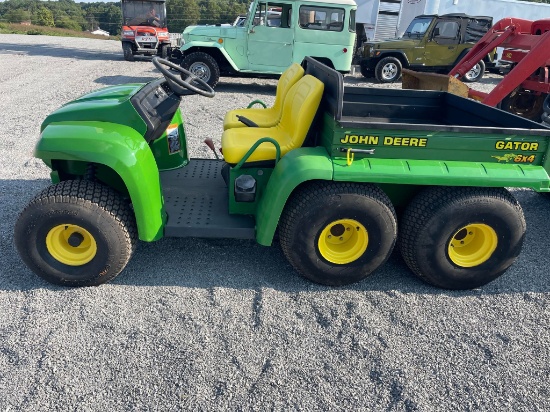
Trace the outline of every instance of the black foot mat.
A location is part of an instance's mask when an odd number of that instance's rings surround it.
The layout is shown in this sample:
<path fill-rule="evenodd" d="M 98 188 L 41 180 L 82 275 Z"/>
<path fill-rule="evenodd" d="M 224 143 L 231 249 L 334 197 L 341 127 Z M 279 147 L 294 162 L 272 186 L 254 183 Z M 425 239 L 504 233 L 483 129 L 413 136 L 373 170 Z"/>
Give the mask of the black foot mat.
<path fill-rule="evenodd" d="M 187 166 L 176 170 L 161 172 L 161 179 L 168 220 L 165 230 L 165 235 L 169 237 L 201 237 L 255 239 L 255 223 L 253 217 L 240 215 L 228 215 L 228 189 L 221 175 L 221 169 L 225 162 L 215 160 L 193 159 Z"/>

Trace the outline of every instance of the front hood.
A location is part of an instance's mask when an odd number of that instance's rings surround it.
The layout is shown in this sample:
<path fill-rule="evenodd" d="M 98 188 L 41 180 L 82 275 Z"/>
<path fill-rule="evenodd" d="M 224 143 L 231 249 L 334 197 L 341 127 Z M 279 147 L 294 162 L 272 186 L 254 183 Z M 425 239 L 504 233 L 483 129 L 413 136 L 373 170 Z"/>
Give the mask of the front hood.
<path fill-rule="evenodd" d="M 126 84 L 124 85 L 110 86 L 84 95 L 64 105 L 49 115 L 42 124 L 41 132 L 49 123 L 71 121 L 116 121 L 128 108 L 121 109 L 122 106 L 132 105 L 128 100 L 145 84 Z"/>
<path fill-rule="evenodd" d="M 372 46 L 376 49 L 408 49 L 413 48 L 419 45 L 420 41 L 419 39 L 406 39 L 401 38 L 397 39 L 390 39 L 379 41 L 375 43 L 367 43 L 368 46 Z"/>
<path fill-rule="evenodd" d="M 182 35 L 186 42 L 195 40 L 198 41 L 202 40 L 205 41 L 216 41 L 220 38 L 236 38 L 237 30 L 244 30 L 244 27 L 226 26 L 188 26 L 184 31 Z"/>

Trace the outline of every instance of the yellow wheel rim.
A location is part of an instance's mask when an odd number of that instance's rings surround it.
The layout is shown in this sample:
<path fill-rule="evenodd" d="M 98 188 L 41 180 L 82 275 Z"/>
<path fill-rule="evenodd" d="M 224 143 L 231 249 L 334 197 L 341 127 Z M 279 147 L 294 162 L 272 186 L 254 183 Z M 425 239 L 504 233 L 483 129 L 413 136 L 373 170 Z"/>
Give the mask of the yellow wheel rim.
<path fill-rule="evenodd" d="M 458 230 L 451 239 L 448 246 L 448 253 L 449 257 L 454 264 L 463 267 L 474 267 L 480 265 L 485 262 L 491 257 L 497 246 L 498 242 L 498 238 L 496 233 L 493 228 L 485 224 L 470 224 Z"/>
<path fill-rule="evenodd" d="M 94 238 L 87 230 L 77 225 L 65 224 L 56 226 L 49 231 L 46 237 L 46 244 L 48 252 L 58 261 L 64 264 L 72 266 L 81 266 L 91 261 L 95 256 L 97 252 L 97 246 Z"/>
<path fill-rule="evenodd" d="M 342 265 L 353 262 L 361 257 L 367 249 L 369 239 L 367 230 L 362 224 L 355 220 L 351 219 L 340 219 L 329 224 L 323 229 L 318 241 L 318 248 L 321 256 L 329 262 Z"/>

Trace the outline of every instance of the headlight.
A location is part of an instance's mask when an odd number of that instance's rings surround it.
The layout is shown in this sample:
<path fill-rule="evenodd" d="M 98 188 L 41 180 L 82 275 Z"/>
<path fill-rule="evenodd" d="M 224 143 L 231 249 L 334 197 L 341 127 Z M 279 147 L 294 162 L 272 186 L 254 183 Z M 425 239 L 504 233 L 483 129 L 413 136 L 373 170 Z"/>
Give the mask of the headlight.
<path fill-rule="evenodd" d="M 374 56 L 374 46 L 370 45 L 372 46 L 369 46 L 368 53 L 370 57 Z"/>
<path fill-rule="evenodd" d="M 134 31 L 130 30 L 125 30 L 122 32 L 123 36 L 134 36 Z"/>

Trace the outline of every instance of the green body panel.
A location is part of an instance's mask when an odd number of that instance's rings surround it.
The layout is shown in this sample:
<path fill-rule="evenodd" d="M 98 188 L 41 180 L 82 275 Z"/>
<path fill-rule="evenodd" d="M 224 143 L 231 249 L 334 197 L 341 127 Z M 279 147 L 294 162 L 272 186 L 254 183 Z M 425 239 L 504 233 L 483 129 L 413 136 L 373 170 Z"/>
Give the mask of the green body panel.
<path fill-rule="evenodd" d="M 313 180 L 332 180 L 333 174 L 333 163 L 325 149 L 321 147 L 303 148 L 293 150 L 284 156 L 274 169 L 257 209 L 256 218 L 256 240 L 260 245 L 270 246 L 282 212 L 289 196 L 301 183 Z"/>
<path fill-rule="evenodd" d="M 248 69 L 248 61 L 245 55 L 244 57 L 240 51 L 233 54 L 230 54 L 228 50 L 224 45 L 220 44 L 215 41 L 211 40 L 212 36 L 208 35 L 206 40 L 196 40 L 191 42 L 187 42 L 179 49 L 184 53 L 191 49 L 195 49 L 198 48 L 202 49 L 204 48 L 208 49 L 214 48 L 219 50 L 224 56 L 233 69 L 237 71 L 244 70 Z M 236 45 L 233 49 L 237 50 Z M 190 28 L 188 27 L 186 30 Z"/>
<path fill-rule="evenodd" d="M 364 159 L 355 161 L 349 166 L 345 159 L 334 159 L 334 181 L 368 182 L 403 185 L 469 186 L 490 187 L 524 187 L 543 192 L 550 191 L 550 179 L 547 172 L 542 166 L 522 165 L 512 165 L 476 162 L 388 159 Z"/>
<path fill-rule="evenodd" d="M 300 1 L 283 0 L 275 2 L 277 6 L 292 7 L 289 23 L 289 27 L 271 27 L 264 25 L 254 25 L 254 20 L 249 18 L 243 27 L 190 26 L 185 29 L 182 35 L 184 42 L 180 49 L 184 55 L 196 50 L 207 52 L 214 48 L 219 50 L 235 72 L 266 74 L 280 74 L 293 63 L 301 63 L 306 55 L 330 60 L 336 70 L 347 72 L 351 66 L 356 35 L 354 27 L 349 27 L 351 10 L 356 10 L 356 5 L 346 1 L 342 3 L 334 2 L 300 0 Z M 342 31 L 303 29 L 299 23 L 299 8 L 306 5 L 345 10 Z M 261 2 L 255 1 L 252 5 L 252 13 L 259 10 Z"/>
<path fill-rule="evenodd" d="M 518 135 L 516 130 L 511 130 L 510 134 L 471 132 L 471 128 L 457 127 L 450 131 L 440 131 L 366 128 L 366 126 L 354 128 L 343 127 L 326 113 L 323 120 L 322 143 L 330 153 L 335 163 L 334 170 L 335 180 L 365 181 L 379 183 L 393 183 L 419 185 L 527 187 L 539 191 L 548 191 L 549 177 L 543 165 L 549 148 L 547 135 Z M 375 150 L 373 154 L 361 153 L 350 153 L 348 162 L 348 149 Z"/>
<path fill-rule="evenodd" d="M 185 132 L 184 123 L 182 118 L 180 109 L 178 109 L 175 114 L 168 128 L 161 137 L 151 142 L 150 146 L 158 167 L 160 171 L 171 170 L 186 165 L 189 161 L 187 142 Z M 178 145 L 174 146 L 174 142 L 169 137 L 167 132 L 170 131 L 173 136 L 175 136 L 174 129 L 177 129 L 177 137 Z"/>
<path fill-rule="evenodd" d="M 111 86 L 85 95 L 66 104 L 49 115 L 42 124 L 41 131 L 45 129 L 48 124 L 63 121 L 82 121 L 105 122 L 129 126 L 142 135 L 146 133 L 146 126 L 144 122 L 135 110 L 130 101 L 130 97 L 143 87 L 143 84 L 129 84 L 125 85 Z"/>
<path fill-rule="evenodd" d="M 44 160 L 51 165 L 51 159 L 90 162 L 106 165 L 117 173 L 124 182 L 133 205 L 140 239 L 146 241 L 152 241 L 161 238 L 163 234 L 163 226 L 166 219 L 164 209 L 158 168 L 150 148 L 141 134 L 129 127 L 118 124 L 99 122 L 81 122 L 62 122 L 48 125 L 43 131 L 35 150 L 35 156 Z"/>

